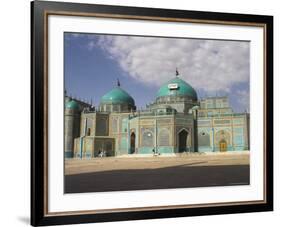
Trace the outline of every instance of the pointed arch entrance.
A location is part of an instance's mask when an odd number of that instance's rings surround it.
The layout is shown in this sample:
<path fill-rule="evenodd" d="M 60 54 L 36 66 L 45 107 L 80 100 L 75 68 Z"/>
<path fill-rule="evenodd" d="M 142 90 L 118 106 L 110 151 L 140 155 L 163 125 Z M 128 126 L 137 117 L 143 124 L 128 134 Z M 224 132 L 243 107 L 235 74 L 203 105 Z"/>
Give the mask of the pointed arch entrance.
<path fill-rule="evenodd" d="M 216 146 L 218 150 L 218 151 L 223 152 L 229 151 L 228 150 L 230 145 L 231 145 L 230 141 L 231 143 L 231 136 L 229 132 L 225 130 L 221 130 L 216 133 Z"/>
<path fill-rule="evenodd" d="M 136 135 L 135 137 L 135 132 L 132 132 L 130 136 L 130 152 L 131 154 L 135 153 L 135 141 Z"/>
<path fill-rule="evenodd" d="M 227 143 L 225 139 L 221 139 L 223 140 L 220 140 L 219 145 L 220 152 L 226 152 L 227 150 Z"/>
<path fill-rule="evenodd" d="M 188 131 L 186 129 L 183 129 L 179 132 L 178 137 L 178 150 L 181 154 L 181 152 L 186 152 L 187 150 L 187 145 Z"/>

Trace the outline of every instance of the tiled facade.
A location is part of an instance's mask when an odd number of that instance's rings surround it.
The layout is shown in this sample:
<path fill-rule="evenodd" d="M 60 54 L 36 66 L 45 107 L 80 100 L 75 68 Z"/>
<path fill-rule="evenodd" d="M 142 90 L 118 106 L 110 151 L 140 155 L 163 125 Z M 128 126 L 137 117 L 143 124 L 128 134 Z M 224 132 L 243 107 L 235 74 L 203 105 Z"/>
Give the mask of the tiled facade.
<path fill-rule="evenodd" d="M 89 105 L 84 104 L 83 108 L 73 109 L 65 108 L 65 157 L 69 158 L 74 157 L 80 157 L 90 158 L 100 156 L 103 151 L 106 156 L 115 156 L 141 154 L 158 154 L 162 155 L 186 152 L 231 152 L 249 150 L 249 113 L 233 113 L 228 101 L 228 97 L 212 97 L 201 100 L 197 100 L 197 95 L 193 92 L 190 96 L 190 86 L 184 92 L 178 93 L 171 91 L 172 95 L 168 94 L 160 94 L 152 104 L 148 105 L 146 110 L 142 111 L 137 111 L 133 100 L 125 98 L 130 101 L 129 105 L 123 103 L 119 93 L 117 95 L 119 99 L 109 102 L 104 99 L 97 110 Z M 176 84 L 174 81 L 162 86 L 175 87 L 179 89 L 189 84 L 176 78 Z M 118 92 L 118 88 L 114 88 L 114 93 Z M 120 88 L 122 95 L 125 91 Z M 125 92 L 125 96 L 129 95 Z"/>

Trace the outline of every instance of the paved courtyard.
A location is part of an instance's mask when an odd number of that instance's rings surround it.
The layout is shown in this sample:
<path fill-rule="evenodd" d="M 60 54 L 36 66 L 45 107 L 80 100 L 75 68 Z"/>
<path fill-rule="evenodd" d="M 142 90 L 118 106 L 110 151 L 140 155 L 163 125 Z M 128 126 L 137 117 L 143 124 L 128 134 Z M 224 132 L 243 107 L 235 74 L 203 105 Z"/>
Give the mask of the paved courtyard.
<path fill-rule="evenodd" d="M 65 193 L 97 192 L 106 191 L 141 190 L 150 189 L 158 189 L 196 187 L 223 186 L 238 185 L 246 185 L 250 183 L 249 153 L 241 154 L 220 154 L 216 155 L 210 154 L 195 154 L 171 157 L 129 157 L 107 158 L 98 158 L 86 160 L 75 159 L 65 160 Z"/>

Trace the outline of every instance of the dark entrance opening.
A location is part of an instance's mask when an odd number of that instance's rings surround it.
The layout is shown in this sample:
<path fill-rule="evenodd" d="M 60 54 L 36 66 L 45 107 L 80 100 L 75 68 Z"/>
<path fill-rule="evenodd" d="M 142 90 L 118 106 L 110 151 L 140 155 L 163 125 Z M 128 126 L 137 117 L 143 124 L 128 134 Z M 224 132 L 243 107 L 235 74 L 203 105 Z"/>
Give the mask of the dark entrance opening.
<path fill-rule="evenodd" d="M 136 133 L 132 132 L 130 138 L 130 152 L 131 154 L 135 153 L 135 134 Z"/>
<path fill-rule="evenodd" d="M 186 152 L 187 150 L 187 140 L 188 132 L 186 130 L 182 130 L 179 134 L 179 152 Z"/>

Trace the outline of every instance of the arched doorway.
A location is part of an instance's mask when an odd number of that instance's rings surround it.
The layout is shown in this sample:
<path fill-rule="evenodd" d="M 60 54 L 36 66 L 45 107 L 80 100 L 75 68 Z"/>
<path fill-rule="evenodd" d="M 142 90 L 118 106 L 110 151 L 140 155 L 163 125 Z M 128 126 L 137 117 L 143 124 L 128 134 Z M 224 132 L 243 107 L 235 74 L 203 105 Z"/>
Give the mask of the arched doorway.
<path fill-rule="evenodd" d="M 228 151 L 229 147 L 230 145 L 231 147 L 231 136 L 229 132 L 225 130 L 221 130 L 217 132 L 215 136 L 215 140 L 216 150 L 221 151 L 219 152 L 224 152 Z"/>
<path fill-rule="evenodd" d="M 227 150 L 227 144 L 226 140 L 222 139 L 219 143 L 220 152 L 226 152 Z"/>
<path fill-rule="evenodd" d="M 183 129 L 178 135 L 179 139 L 178 142 L 179 140 L 179 152 L 183 152 L 187 151 L 187 138 L 188 134 L 187 130 Z"/>
<path fill-rule="evenodd" d="M 130 152 L 131 154 L 135 153 L 135 134 L 136 133 L 132 132 L 130 138 Z"/>

